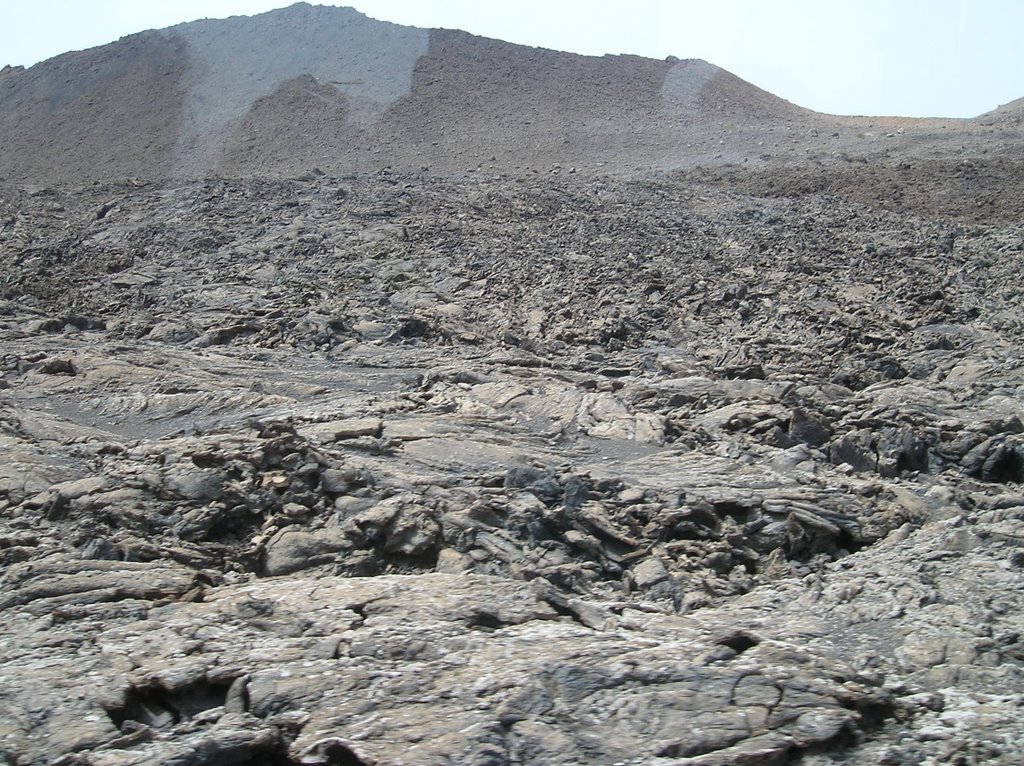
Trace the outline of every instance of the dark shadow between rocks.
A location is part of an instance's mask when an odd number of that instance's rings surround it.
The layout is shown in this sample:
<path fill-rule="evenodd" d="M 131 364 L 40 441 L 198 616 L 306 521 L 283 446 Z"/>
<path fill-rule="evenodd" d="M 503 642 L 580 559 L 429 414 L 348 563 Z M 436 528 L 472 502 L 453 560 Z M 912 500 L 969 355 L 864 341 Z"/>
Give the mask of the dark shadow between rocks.
<path fill-rule="evenodd" d="M 191 718 L 197 714 L 224 705 L 231 683 L 214 684 L 204 681 L 198 681 L 181 688 L 171 691 L 157 687 L 130 687 L 125 696 L 123 705 L 107 709 L 107 713 L 114 725 L 123 731 L 145 726 L 155 729 L 165 729 Z"/>
<path fill-rule="evenodd" d="M 732 648 L 738 655 L 761 643 L 761 638 L 745 630 L 739 630 L 731 633 L 718 639 L 715 643 Z"/>
<path fill-rule="evenodd" d="M 214 683 L 201 680 L 172 691 L 158 687 L 130 687 L 122 705 L 108 709 L 107 713 L 113 723 L 125 734 L 143 733 L 149 730 L 166 731 L 207 711 L 229 705 L 234 686 L 230 682 Z M 220 747 L 211 739 L 212 745 L 189 761 L 190 766 L 318 766 L 368 766 L 349 746 L 333 737 L 320 741 L 303 752 L 299 758 L 289 756 L 289 745 L 294 736 L 276 729 L 273 737 L 259 737 L 240 747 L 235 743 L 228 743 Z"/>

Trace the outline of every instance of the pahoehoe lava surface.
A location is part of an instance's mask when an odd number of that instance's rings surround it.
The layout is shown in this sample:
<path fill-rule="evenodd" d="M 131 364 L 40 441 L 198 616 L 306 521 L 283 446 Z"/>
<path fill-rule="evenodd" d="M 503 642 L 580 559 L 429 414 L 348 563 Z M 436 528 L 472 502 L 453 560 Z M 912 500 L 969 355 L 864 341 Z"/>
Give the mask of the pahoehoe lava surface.
<path fill-rule="evenodd" d="M 185 24 L 0 74 L 0 763 L 12 766 L 562 764 L 685 766 L 1020 763 L 1024 752 L 1024 325 L 1024 166 L 1020 101 L 968 121 L 833 117 L 799 109 L 703 61 L 590 58 L 374 21 L 350 10 L 300 5 L 260 16 Z"/>

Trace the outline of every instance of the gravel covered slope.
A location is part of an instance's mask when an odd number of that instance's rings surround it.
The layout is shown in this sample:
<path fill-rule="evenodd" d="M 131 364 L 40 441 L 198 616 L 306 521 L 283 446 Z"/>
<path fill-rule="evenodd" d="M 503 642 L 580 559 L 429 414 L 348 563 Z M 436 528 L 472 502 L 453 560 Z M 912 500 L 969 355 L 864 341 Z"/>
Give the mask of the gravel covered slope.
<path fill-rule="evenodd" d="M 978 154 L 980 141 L 988 151 L 1020 155 L 1021 127 L 1011 107 L 975 121 L 842 118 L 816 114 L 784 101 L 705 61 L 614 56 L 589 57 L 509 44 L 456 31 L 416 29 L 373 20 L 351 9 L 298 4 L 254 17 L 198 21 L 130 36 L 101 48 L 65 54 L 25 70 L 6 70 L 0 80 L 1 180 L 16 184 L 89 183 L 96 179 L 196 179 L 210 173 L 288 177 L 318 169 L 334 175 L 390 169 L 441 174 L 476 172 L 520 174 L 562 167 L 588 173 L 621 175 L 733 163 L 748 169 L 817 162 L 832 166 L 837 162 Z"/>

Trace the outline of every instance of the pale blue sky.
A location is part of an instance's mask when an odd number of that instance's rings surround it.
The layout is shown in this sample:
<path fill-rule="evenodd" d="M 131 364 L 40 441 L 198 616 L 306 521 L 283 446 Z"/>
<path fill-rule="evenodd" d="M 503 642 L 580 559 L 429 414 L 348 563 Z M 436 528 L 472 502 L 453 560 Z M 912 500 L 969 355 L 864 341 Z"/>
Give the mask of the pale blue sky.
<path fill-rule="evenodd" d="M 523 0 L 501 3 L 490 0 L 351 0 L 348 4 L 373 17 L 415 26 L 456 28 L 518 43 L 589 54 L 628 53 L 654 57 L 703 58 L 801 106 L 831 113 L 971 117 L 1024 95 L 1024 0 L 608 0 Z M 257 13 L 290 4 L 287 0 L 0 0 L 0 64 L 31 64 L 68 50 L 92 47 L 144 29 L 159 28 L 198 18 Z"/>

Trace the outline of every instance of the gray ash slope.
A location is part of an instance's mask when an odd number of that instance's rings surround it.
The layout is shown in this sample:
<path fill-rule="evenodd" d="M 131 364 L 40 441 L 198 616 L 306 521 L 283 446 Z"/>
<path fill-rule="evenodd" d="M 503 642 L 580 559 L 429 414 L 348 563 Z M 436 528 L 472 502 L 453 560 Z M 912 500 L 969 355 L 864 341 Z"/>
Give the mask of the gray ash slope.
<path fill-rule="evenodd" d="M 390 166 L 416 169 L 425 164 L 443 172 L 490 163 L 506 167 L 539 167 L 558 161 L 595 167 L 608 162 L 627 167 L 664 159 L 679 145 L 708 138 L 702 122 L 713 111 L 724 122 L 742 123 L 751 118 L 781 122 L 802 111 L 702 61 L 667 62 L 631 57 L 593 58 L 507 44 L 453 31 L 416 29 L 373 20 L 351 9 L 300 5 L 254 17 L 196 22 L 136 35 L 89 52 L 67 54 L 0 80 L 0 116 L 9 151 L 0 174 L 17 180 L 44 171 L 52 181 L 207 173 L 290 175 L 317 167 L 334 172 Z M 43 152 L 49 156 L 49 167 L 39 167 Z"/>
<path fill-rule="evenodd" d="M 373 22 L 353 12 L 299 6 L 259 17 L 185 25 L 63 58 L 0 78 L 6 180 L 0 206 L 0 764 L 103 766 L 258 764 L 620 764 L 666 766 L 1021 763 L 1024 692 L 1024 372 L 1022 176 L 1012 104 L 976 121 L 840 120 L 796 109 L 704 63 L 585 58 Z"/>
<path fill-rule="evenodd" d="M 954 150 L 966 142 L 986 138 L 992 151 L 1008 142 L 1019 149 L 1020 125 L 1011 121 L 861 120 L 813 114 L 769 94 L 700 59 L 656 61 L 633 56 L 588 57 L 508 44 L 455 31 L 416 29 L 373 20 L 349 9 L 300 4 L 251 18 L 199 21 L 135 35 L 96 49 L 63 55 L 25 70 L 8 70 L 0 80 L 0 125 L 6 150 L 0 155 L 0 177 L 14 183 L 87 182 L 97 179 L 200 177 L 206 174 L 291 176 L 316 167 L 333 174 L 381 169 L 448 172 L 548 170 L 554 164 L 600 173 L 671 169 L 732 162 L 757 165 Z"/>

